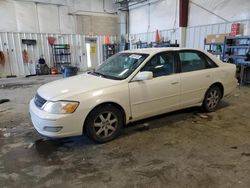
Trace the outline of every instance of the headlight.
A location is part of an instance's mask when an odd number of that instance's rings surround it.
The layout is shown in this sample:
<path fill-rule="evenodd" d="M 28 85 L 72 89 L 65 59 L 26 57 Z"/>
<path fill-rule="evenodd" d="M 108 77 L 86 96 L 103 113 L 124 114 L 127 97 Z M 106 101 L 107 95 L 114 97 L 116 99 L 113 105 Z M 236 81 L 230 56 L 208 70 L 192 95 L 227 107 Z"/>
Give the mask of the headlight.
<path fill-rule="evenodd" d="M 43 107 L 43 110 L 50 113 L 55 114 L 60 114 L 73 113 L 77 108 L 79 104 L 79 102 L 69 101 L 61 101 L 53 102 L 49 101 L 45 103 Z"/>

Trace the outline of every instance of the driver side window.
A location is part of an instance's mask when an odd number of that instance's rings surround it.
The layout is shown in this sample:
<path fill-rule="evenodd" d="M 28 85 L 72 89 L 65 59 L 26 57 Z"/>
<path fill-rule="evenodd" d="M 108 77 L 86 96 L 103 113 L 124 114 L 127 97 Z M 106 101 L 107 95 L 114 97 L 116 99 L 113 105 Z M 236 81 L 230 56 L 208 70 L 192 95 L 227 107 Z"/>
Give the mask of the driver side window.
<path fill-rule="evenodd" d="M 142 71 L 151 71 L 153 74 L 154 79 L 156 77 L 169 75 L 175 73 L 175 59 L 173 55 L 174 54 L 168 53 L 160 53 L 151 58 L 141 70 Z"/>

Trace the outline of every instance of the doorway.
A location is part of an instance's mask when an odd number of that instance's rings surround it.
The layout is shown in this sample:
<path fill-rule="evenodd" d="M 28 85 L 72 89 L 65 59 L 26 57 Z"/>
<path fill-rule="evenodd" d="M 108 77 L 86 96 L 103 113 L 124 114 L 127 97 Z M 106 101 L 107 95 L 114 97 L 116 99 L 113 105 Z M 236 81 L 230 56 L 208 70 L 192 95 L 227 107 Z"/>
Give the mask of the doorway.
<path fill-rule="evenodd" d="M 96 38 L 92 38 L 86 37 L 85 40 L 86 54 L 87 70 L 92 70 L 98 65 L 98 61 L 97 54 L 98 56 L 97 40 Z"/>

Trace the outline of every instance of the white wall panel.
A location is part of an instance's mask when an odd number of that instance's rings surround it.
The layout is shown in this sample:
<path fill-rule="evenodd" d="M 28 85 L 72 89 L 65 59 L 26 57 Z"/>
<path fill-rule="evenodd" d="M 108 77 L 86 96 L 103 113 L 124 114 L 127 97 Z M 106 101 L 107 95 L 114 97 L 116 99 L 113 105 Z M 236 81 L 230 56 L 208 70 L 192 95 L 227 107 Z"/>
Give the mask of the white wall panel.
<path fill-rule="evenodd" d="M 104 14 L 104 10 L 111 13 L 111 12 L 115 12 L 116 10 L 112 0 L 104 0 L 104 7 L 103 4 L 103 0 L 74 0 L 74 2 L 71 7 L 72 11 L 75 12 L 79 12 L 77 13 L 81 14 L 81 11 L 96 12 L 103 12 Z"/>
<path fill-rule="evenodd" d="M 190 2 L 189 21 L 188 25 L 190 26 L 194 26 L 211 24 L 220 23 L 224 21 L 224 20 L 218 17 L 217 14 L 218 15 L 228 21 L 233 21 L 250 19 L 250 1 L 248 0 L 191 0 Z M 216 14 L 217 15 L 212 14 L 208 12 L 210 11 Z M 207 11 L 200 7 L 203 7 L 208 10 L 208 11 Z M 195 5 L 198 4 L 199 6 Z"/>
<path fill-rule="evenodd" d="M 75 28 L 76 21 L 74 17 L 68 13 L 77 14 L 82 14 L 91 13 L 91 15 L 108 16 L 114 16 L 107 13 L 112 13 L 116 11 L 114 6 L 112 0 L 104 0 L 104 7 L 103 4 L 103 0 L 27 0 L 0 0 L 0 17 L 5 19 L 1 19 L 0 32 L 31 32 L 35 33 L 39 32 L 46 33 L 58 33 L 69 34 L 76 33 Z"/>
<path fill-rule="evenodd" d="M 219 23 L 223 22 L 223 20 L 212 14 L 206 11 L 205 11 L 199 7 L 195 5 L 190 2 L 189 8 L 188 23 L 189 26 L 191 26 L 205 25 L 210 24 Z"/>
<path fill-rule="evenodd" d="M 66 5 L 69 3 L 73 3 L 74 0 L 28 0 L 28 1 L 32 2 L 45 3 L 55 4 Z M 27 1 L 25 0 L 14 0 L 17 1 L 22 2 Z"/>
<path fill-rule="evenodd" d="M 0 15 L 1 21 L 0 28 L 0 32 L 15 31 L 17 31 L 16 17 L 14 5 L 13 1 L 9 0 L 0 1 Z"/>
<path fill-rule="evenodd" d="M 149 8 L 148 6 L 145 6 L 134 9 L 131 9 L 129 13 L 129 25 L 130 23 L 129 29 L 130 34 L 133 34 L 144 33 L 148 31 L 149 20 L 148 16 Z"/>
<path fill-rule="evenodd" d="M 151 0 L 149 5 L 148 3 L 135 7 L 131 6 L 129 15 L 130 27 L 130 34 L 135 34 L 148 32 L 152 32 L 157 30 L 165 30 L 177 28 L 179 23 L 178 4 L 178 0 L 159 0 L 153 1 Z"/>
<path fill-rule="evenodd" d="M 82 4 L 82 0 L 75 0 L 73 5 L 72 8 L 73 9 L 76 11 L 79 10 L 90 10 L 88 8 L 92 7 L 91 6 L 91 1 L 86 1 L 83 3 Z"/>
<path fill-rule="evenodd" d="M 153 3 L 150 7 L 150 31 L 161 30 L 172 29 L 178 27 L 179 22 L 178 1 L 179 0 L 174 0 L 168 1 L 170 0 L 163 0 L 165 1 L 160 1 L 156 3 Z"/>
<path fill-rule="evenodd" d="M 37 7 L 39 23 L 40 32 L 45 33 L 60 33 L 59 22 L 58 23 L 59 13 L 59 9 L 57 6 L 53 6 L 49 5 L 38 4 Z"/>
<path fill-rule="evenodd" d="M 75 32 L 74 17 L 69 15 L 68 14 L 68 7 L 66 6 L 60 6 L 59 9 L 60 18 L 59 16 L 60 29 L 61 33 L 68 34 L 76 33 Z"/>
<path fill-rule="evenodd" d="M 38 25 L 36 8 L 34 3 L 26 2 L 22 2 L 14 1 L 16 13 L 17 31 L 20 32 L 39 32 Z"/>

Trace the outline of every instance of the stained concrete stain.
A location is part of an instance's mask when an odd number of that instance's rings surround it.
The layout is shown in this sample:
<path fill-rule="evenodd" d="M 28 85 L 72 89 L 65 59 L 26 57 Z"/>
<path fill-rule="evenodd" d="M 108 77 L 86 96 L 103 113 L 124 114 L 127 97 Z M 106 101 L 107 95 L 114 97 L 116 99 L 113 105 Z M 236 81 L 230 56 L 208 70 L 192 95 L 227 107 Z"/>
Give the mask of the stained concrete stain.
<path fill-rule="evenodd" d="M 8 96 L 12 102 L 1 104 L 0 119 L 0 187 L 37 187 L 41 188 L 48 187 L 136 187 L 193 187 L 249 187 L 250 183 L 249 173 L 250 169 L 249 153 L 250 149 L 250 120 L 249 104 L 245 102 L 250 100 L 250 87 L 244 87 L 236 91 L 237 97 L 231 96 L 224 99 L 218 111 L 204 115 L 199 108 L 187 109 L 151 118 L 131 124 L 123 130 L 121 136 L 114 141 L 100 145 L 95 144 L 85 136 L 83 136 L 52 140 L 44 138 L 37 134 L 30 121 L 28 110 L 28 102 L 34 95 L 38 87 L 42 84 L 60 77 L 42 76 L 25 79 L 0 80 L 0 85 L 7 85 L 6 89 L 1 89 L 0 98 Z M 10 133 L 10 137 L 3 137 L 5 133 Z"/>

